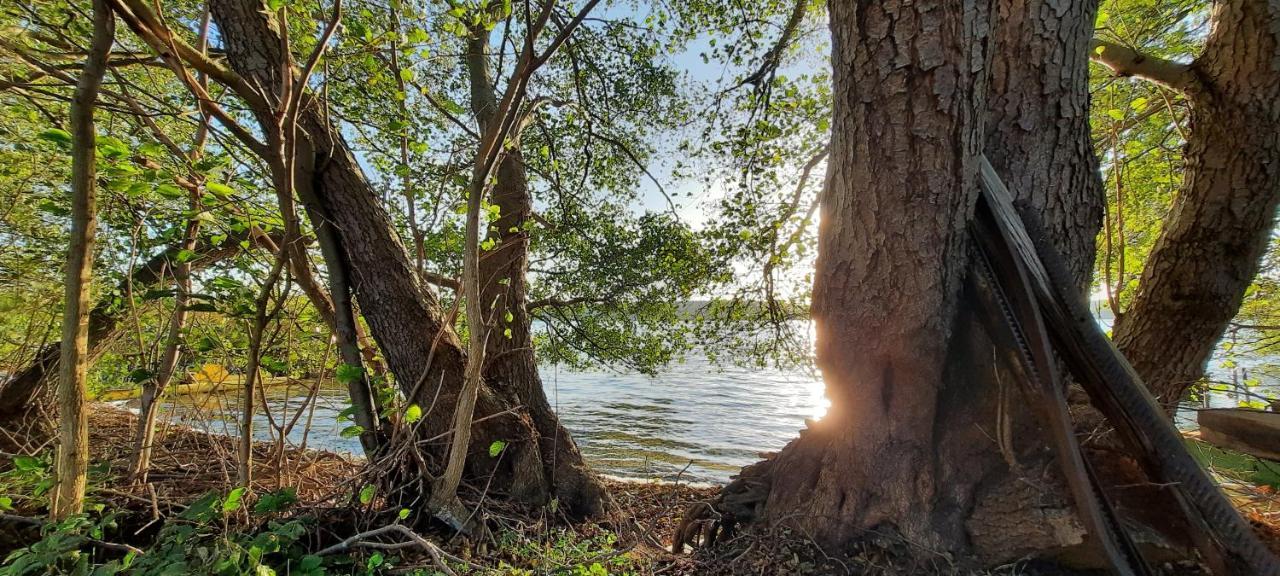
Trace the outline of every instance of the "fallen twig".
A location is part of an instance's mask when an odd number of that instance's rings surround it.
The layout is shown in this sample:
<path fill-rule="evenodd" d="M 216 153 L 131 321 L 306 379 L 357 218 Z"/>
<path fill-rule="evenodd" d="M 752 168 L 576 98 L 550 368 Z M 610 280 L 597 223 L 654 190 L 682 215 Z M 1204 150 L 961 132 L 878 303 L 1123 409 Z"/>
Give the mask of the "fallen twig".
<path fill-rule="evenodd" d="M 408 538 L 415 544 L 422 548 L 431 556 L 436 567 L 450 576 L 456 576 L 455 572 L 445 563 L 446 558 L 474 569 L 479 567 L 455 556 L 449 554 L 435 544 L 431 542 L 401 524 L 392 524 L 351 536 L 336 544 L 320 550 L 317 555 L 322 556 L 344 551 L 356 546 L 383 549 L 404 547 L 399 544 L 389 544 L 369 541 L 370 539 L 390 533 L 398 533 Z"/>

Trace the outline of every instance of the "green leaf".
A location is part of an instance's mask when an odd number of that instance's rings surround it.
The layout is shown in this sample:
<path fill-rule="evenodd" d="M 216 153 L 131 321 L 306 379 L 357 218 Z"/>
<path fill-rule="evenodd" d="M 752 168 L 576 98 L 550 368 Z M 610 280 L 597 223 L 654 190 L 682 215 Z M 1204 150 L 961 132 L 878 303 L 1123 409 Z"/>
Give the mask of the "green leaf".
<path fill-rule="evenodd" d="M 504 319 L 506 323 L 510 323 L 514 321 L 514 316 L 512 312 L 513 311 L 507 310 L 504 315 Z"/>
<path fill-rule="evenodd" d="M 1146 109 L 1148 105 L 1149 100 L 1144 97 L 1139 97 L 1130 102 L 1130 107 L 1137 111 L 1142 111 Z"/>
<path fill-rule="evenodd" d="M 309 554 L 302 557 L 299 563 L 300 569 L 307 572 L 313 571 L 320 567 L 322 563 L 322 557 L 315 555 Z"/>
<path fill-rule="evenodd" d="M 400 69 L 399 75 L 400 79 L 406 82 L 412 81 L 413 77 L 413 72 L 410 68 Z"/>
<path fill-rule="evenodd" d="M 243 496 L 245 492 L 245 487 L 237 487 L 229 492 L 222 504 L 222 512 L 227 513 L 232 512 L 240 508 Z"/>
<path fill-rule="evenodd" d="M 24 455 L 14 456 L 13 464 L 16 469 L 20 471 L 29 471 L 41 469 L 42 467 L 38 459 L 34 457 Z"/>
<path fill-rule="evenodd" d="M 359 495 L 359 500 L 362 505 L 368 505 L 372 500 L 376 491 L 376 487 L 372 484 L 366 484 L 361 488 Z"/>
<path fill-rule="evenodd" d="M 254 513 L 260 513 L 272 512 L 284 509 L 297 501 L 296 489 L 292 487 L 288 487 L 276 492 L 269 492 L 262 495 L 254 506 Z"/>
<path fill-rule="evenodd" d="M 422 415 L 422 409 L 416 404 L 411 404 L 406 410 L 404 416 L 404 422 L 411 424 L 421 419 Z"/>
<path fill-rule="evenodd" d="M 1108 116 L 1115 120 L 1119 121 L 1124 119 L 1124 113 L 1120 110 L 1115 108 L 1107 110 Z"/>
<path fill-rule="evenodd" d="M 220 198 L 225 199 L 231 196 L 235 193 L 234 189 L 227 185 L 216 181 L 209 181 L 205 183 L 205 189 Z"/>
<path fill-rule="evenodd" d="M 217 493 L 209 492 L 191 504 L 179 516 L 184 519 L 201 522 L 207 521 L 213 518 L 216 514 L 214 511 L 219 504 L 221 499 Z"/>
<path fill-rule="evenodd" d="M 101 136 L 98 140 L 96 145 L 100 154 L 105 158 L 116 159 L 125 157 L 129 154 L 130 150 L 129 146 L 119 139 L 111 136 Z"/>
<path fill-rule="evenodd" d="M 5 496 L 0 496 L 0 510 L 13 510 L 12 503 L 12 498 Z M 408 516 L 406 514 L 402 514 L 401 519 Z M 403 513 L 407 512 L 407 509 L 401 511 Z"/>
<path fill-rule="evenodd" d="M 166 198 L 173 199 L 177 199 L 183 197 L 184 193 L 178 186 L 166 183 L 157 186 L 155 190 L 158 194 Z"/>
<path fill-rule="evenodd" d="M 402 508 L 398 513 L 398 519 L 403 520 L 407 519 L 411 513 L 410 509 L 406 508 Z"/>
<path fill-rule="evenodd" d="M 178 252 L 175 258 L 178 263 L 185 263 L 190 261 L 194 258 L 196 254 L 193 250 L 187 249 L 183 249 Z"/>
<path fill-rule="evenodd" d="M 343 429 L 340 433 L 340 437 L 345 438 L 352 438 L 357 437 L 364 432 L 364 428 L 359 425 L 352 425 Z"/>
<path fill-rule="evenodd" d="M 362 367 L 349 364 L 342 364 L 336 368 L 335 376 L 338 382 L 344 385 L 348 385 L 356 382 L 360 380 L 364 377 L 364 371 Z"/>
<path fill-rule="evenodd" d="M 54 128 L 45 130 L 39 133 L 37 137 L 40 139 L 55 143 L 64 146 L 69 146 L 72 139 L 70 133 L 64 130 Z"/>
<path fill-rule="evenodd" d="M 497 457 L 505 449 L 506 445 L 505 441 L 497 440 L 490 445 L 488 450 L 490 457 Z"/>
<path fill-rule="evenodd" d="M 135 384 L 140 384 L 151 379 L 153 375 L 151 371 L 145 368 L 137 368 L 129 372 L 128 377 L 129 381 Z"/>

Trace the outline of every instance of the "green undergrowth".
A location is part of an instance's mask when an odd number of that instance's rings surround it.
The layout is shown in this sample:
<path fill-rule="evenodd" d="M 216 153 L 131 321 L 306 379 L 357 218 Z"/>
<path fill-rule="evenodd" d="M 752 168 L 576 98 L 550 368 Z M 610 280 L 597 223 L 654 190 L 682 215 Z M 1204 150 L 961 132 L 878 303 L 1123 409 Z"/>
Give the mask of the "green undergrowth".
<path fill-rule="evenodd" d="M 90 512 L 61 522 L 40 525 L 36 542 L 10 553 L 0 568 L 0 576 L 28 576 L 53 574 L 174 576 L 183 575 L 250 576 L 346 574 L 356 575 L 399 574 L 430 576 L 445 574 L 419 546 L 384 548 L 409 540 L 393 534 L 378 540 L 384 549 L 356 546 L 334 553 L 319 554 L 346 534 L 336 533 L 339 525 L 298 509 L 292 490 L 260 494 L 251 504 L 241 488 L 225 494 L 209 494 L 193 503 L 179 515 L 166 519 L 162 528 L 145 542 L 128 543 L 133 530 L 124 527 L 123 514 L 94 505 Z M 615 536 L 609 532 L 587 537 L 567 529 L 554 529 L 533 533 L 508 531 L 497 533 L 483 555 L 444 561 L 456 574 L 499 574 L 517 576 L 596 576 L 641 574 L 640 563 L 618 549 Z M 438 543 L 445 538 L 427 538 Z"/>

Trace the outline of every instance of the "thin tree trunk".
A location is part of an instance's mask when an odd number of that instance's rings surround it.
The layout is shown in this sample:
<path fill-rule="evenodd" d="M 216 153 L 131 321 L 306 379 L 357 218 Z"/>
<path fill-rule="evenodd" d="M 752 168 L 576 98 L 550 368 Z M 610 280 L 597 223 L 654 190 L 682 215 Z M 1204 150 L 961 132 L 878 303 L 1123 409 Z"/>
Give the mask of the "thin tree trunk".
<path fill-rule="evenodd" d="M 141 395 L 133 456 L 130 467 L 130 476 L 134 482 L 145 483 L 150 464 L 155 432 L 155 422 L 161 396 L 171 381 L 179 365 L 183 335 L 187 323 L 189 302 L 192 288 L 191 277 L 191 266 L 188 260 L 177 264 L 174 269 L 175 292 L 174 305 L 164 349 L 158 363 L 156 375 L 144 382 Z M 188 223 L 183 245 L 185 250 L 195 251 L 200 225 L 199 220 L 193 220 Z"/>
<path fill-rule="evenodd" d="M 453 435 L 448 454 L 447 466 L 432 490 L 432 507 L 435 514 L 459 531 L 464 529 L 465 510 L 461 507 L 457 494 L 466 462 L 472 434 L 472 423 L 479 391 L 483 383 L 483 370 L 489 331 L 489 320 L 486 316 L 487 308 L 483 303 L 479 260 L 480 214 L 483 198 L 487 187 L 481 161 L 478 157 L 468 197 L 464 241 L 463 270 L 461 282 L 465 302 L 469 344 L 462 391 L 453 415 Z"/>
<path fill-rule="evenodd" d="M 253 421 L 255 409 L 255 395 L 259 377 L 264 331 L 270 319 L 276 313 L 268 311 L 273 289 L 289 256 L 283 248 L 276 256 L 275 262 L 254 303 L 254 314 L 250 328 L 248 354 L 243 380 L 240 437 L 237 464 L 237 486 L 249 486 L 252 480 L 252 463 Z"/>
<path fill-rule="evenodd" d="M 360 441 L 366 457 L 372 457 L 380 447 L 382 435 L 380 414 L 383 408 L 377 404 L 365 366 L 376 366 L 371 347 L 363 347 L 359 344 L 362 339 L 361 330 L 355 314 L 349 277 L 349 266 L 342 252 L 337 232 L 329 218 L 317 214 L 319 207 L 308 206 L 311 222 L 319 222 L 316 233 L 323 257 L 328 264 L 329 292 L 332 296 L 335 323 L 333 328 L 341 363 L 356 369 L 358 375 L 346 377 L 342 383 L 347 387 L 352 404 L 354 423 L 361 427 Z M 305 177 L 303 185 L 309 185 L 310 179 Z"/>
<path fill-rule="evenodd" d="M 94 22 L 92 43 L 71 105 L 72 159 L 72 202 L 70 247 L 67 260 L 58 398 L 60 439 L 56 465 L 57 482 L 52 499 L 51 516 L 55 521 L 81 513 L 83 505 L 88 458 L 88 439 L 86 415 L 84 409 L 88 347 L 88 330 L 96 219 L 95 161 L 96 137 L 94 118 L 95 103 L 114 37 L 114 17 L 104 0 L 96 0 L 93 4 Z"/>
<path fill-rule="evenodd" d="M 1214 3 L 1212 30 L 1201 55 L 1186 69 L 1155 79 L 1184 89 L 1190 104 L 1189 130 L 1184 150 L 1184 181 L 1153 250 L 1148 257 L 1130 307 L 1115 322 L 1114 341 L 1171 416 L 1190 388 L 1202 379 L 1217 342 L 1238 311 L 1271 238 L 1280 191 L 1280 4 L 1255 0 L 1228 0 Z"/>

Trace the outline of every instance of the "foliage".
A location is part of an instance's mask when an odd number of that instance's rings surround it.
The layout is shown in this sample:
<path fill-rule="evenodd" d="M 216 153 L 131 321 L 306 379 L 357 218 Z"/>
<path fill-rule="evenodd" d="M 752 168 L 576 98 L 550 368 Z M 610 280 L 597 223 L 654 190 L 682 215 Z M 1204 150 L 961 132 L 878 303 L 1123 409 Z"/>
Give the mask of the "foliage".
<path fill-rule="evenodd" d="M 127 536 L 118 532 L 117 517 L 110 513 L 97 516 L 83 515 L 43 527 L 41 540 L 8 555 L 0 575 L 11 576 L 63 573 L 105 575 L 121 573 L 143 575 L 205 574 L 218 575 L 325 574 L 322 558 L 307 553 L 303 539 L 312 521 L 305 518 L 283 519 L 273 518 L 297 499 L 288 491 L 261 494 L 251 512 L 260 521 L 248 530 L 231 525 L 227 520 L 240 511 L 245 490 L 238 488 L 225 495 L 210 493 L 194 502 L 179 516 L 167 520 L 153 542 L 139 553 L 97 544 L 113 537 Z"/>

